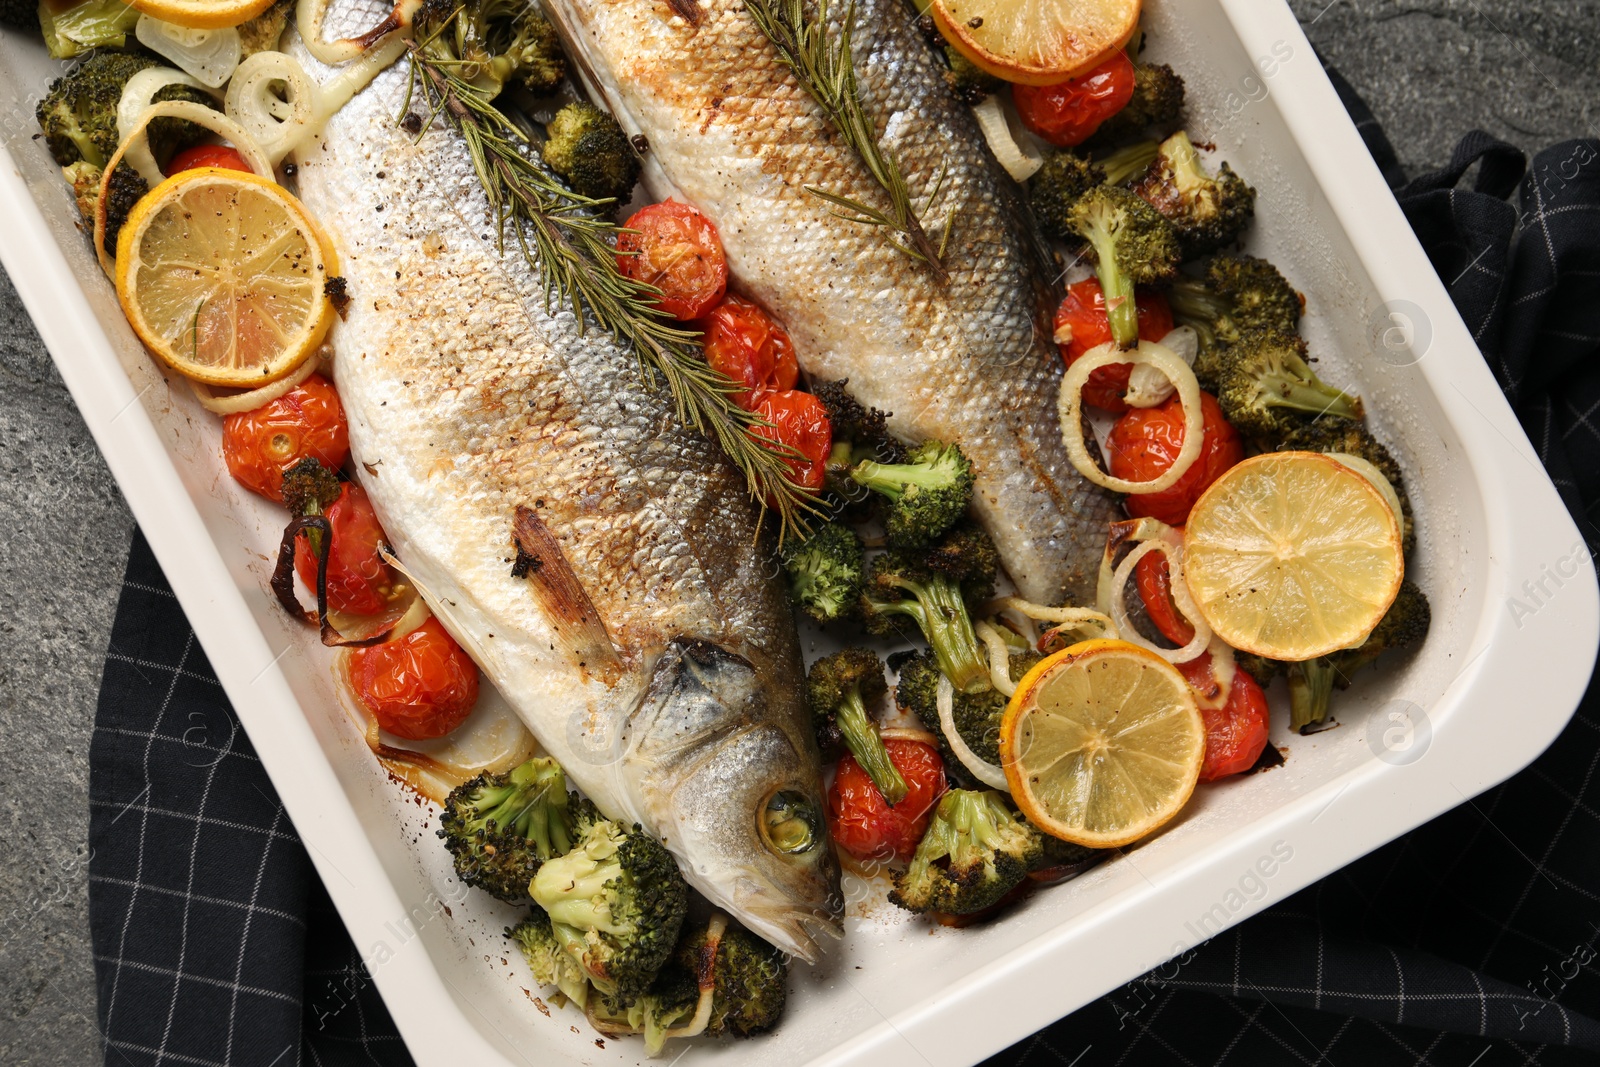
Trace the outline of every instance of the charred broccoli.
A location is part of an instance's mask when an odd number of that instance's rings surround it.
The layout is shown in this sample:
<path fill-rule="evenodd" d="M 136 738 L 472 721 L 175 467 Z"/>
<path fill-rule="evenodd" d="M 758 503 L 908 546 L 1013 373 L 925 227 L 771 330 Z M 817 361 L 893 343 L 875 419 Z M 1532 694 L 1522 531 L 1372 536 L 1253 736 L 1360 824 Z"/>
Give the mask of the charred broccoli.
<path fill-rule="evenodd" d="M 290 15 L 294 8 L 294 0 L 277 0 L 266 11 L 237 27 L 240 36 L 241 60 L 259 52 L 277 50 Z"/>
<path fill-rule="evenodd" d="M 1305 341 L 1297 336 L 1276 330 L 1247 330 L 1237 343 L 1227 348 L 1225 364 L 1218 375 L 1217 398 L 1228 421 L 1247 436 L 1275 445 L 1309 420 L 1306 416 L 1334 416 L 1359 420 L 1362 416 L 1362 401 L 1320 381 L 1307 362 Z"/>
<path fill-rule="evenodd" d="M 630 199 L 640 171 L 639 160 L 621 127 L 610 114 L 587 102 L 575 102 L 562 107 L 547 126 L 548 137 L 542 149 L 544 162 L 580 195 L 599 200 L 612 199 L 622 203 Z"/>
<path fill-rule="evenodd" d="M 950 790 L 941 799 L 908 867 L 896 875 L 890 899 L 901 907 L 917 912 L 934 911 L 957 915 L 969 914 L 991 906 L 1023 881 L 1039 860 L 1043 847 L 1040 833 L 1013 813 L 1000 793 L 993 791 Z"/>
<path fill-rule="evenodd" d="M 971 523 L 961 523 L 937 544 L 922 552 L 894 549 L 876 558 L 860 604 L 868 631 L 881 634 L 897 633 L 900 618 L 912 620 L 931 647 L 939 666 L 958 691 L 969 692 L 987 687 L 988 661 L 977 641 L 966 604 L 967 599 L 983 599 L 992 593 L 999 557 L 987 535 Z"/>
<path fill-rule="evenodd" d="M 123 226 L 137 202 L 149 192 L 148 184 L 131 165 L 123 161 L 113 171 L 106 189 L 106 221 L 104 231 L 104 248 L 110 255 L 115 256 L 120 235 Z"/>
<path fill-rule="evenodd" d="M 1410 501 L 1405 489 L 1400 467 L 1386 447 L 1376 439 L 1362 422 L 1344 418 L 1326 417 L 1292 431 L 1280 444 L 1279 450 L 1308 451 L 1349 455 L 1365 460 L 1378 470 L 1394 490 L 1400 502 L 1403 550 L 1408 554 L 1415 543 L 1414 519 Z"/>
<path fill-rule="evenodd" d="M 643 1036 L 647 1053 L 653 1056 L 662 1051 L 673 1027 L 685 1024 L 695 1014 L 701 994 L 694 973 L 669 960 L 646 992 L 631 998 L 618 995 L 601 995 L 589 1006 L 588 1014 L 597 1027 L 605 1034 L 638 1034 Z"/>
<path fill-rule="evenodd" d="M 975 479 L 972 466 L 958 446 L 929 441 L 910 449 L 905 463 L 881 463 L 871 460 L 863 461 L 852 468 L 851 477 L 856 483 L 885 497 L 888 502 L 884 522 L 889 545 L 901 548 L 915 548 L 927 545 L 951 528 L 965 513 L 971 501 Z"/>
<path fill-rule="evenodd" d="M 1108 849 L 1096 849 L 1063 840 L 1041 832 L 1042 848 L 1029 873 L 1039 881 L 1052 884 L 1075 877 L 1107 858 L 1113 851 Z"/>
<path fill-rule="evenodd" d="M 906 462 L 906 451 L 903 445 L 889 433 L 886 425 L 887 413 L 863 405 L 848 392 L 848 379 L 833 381 L 816 381 L 812 383 L 812 393 L 825 408 L 835 441 L 848 442 L 854 463 L 866 457 L 892 463 Z"/>
<path fill-rule="evenodd" d="M 294 515 L 320 515 L 339 495 L 342 488 L 337 472 L 327 467 L 314 457 L 307 457 L 293 464 L 283 475 L 280 495 L 287 509 Z"/>
<path fill-rule="evenodd" d="M 1177 125 L 1181 116 L 1185 95 L 1184 80 L 1168 65 L 1151 65 L 1135 62 L 1135 89 L 1128 105 L 1101 125 L 1089 143 L 1096 146 L 1107 143 L 1114 143 L 1143 132 L 1152 127 L 1168 129 Z"/>
<path fill-rule="evenodd" d="M 420 35 L 437 42 L 449 51 L 467 77 L 490 97 L 517 83 L 536 95 L 548 95 L 558 88 L 566 77 L 566 61 L 553 26 L 531 6 L 514 0 L 482 0 L 463 6 L 443 0 L 426 0 L 416 17 Z"/>
<path fill-rule="evenodd" d="M 96 54 L 54 82 L 36 108 L 36 117 L 53 158 L 62 168 L 82 161 L 102 169 L 119 145 L 117 110 L 125 86 L 135 73 L 159 64 L 157 59 L 144 55 L 105 52 Z M 149 146 L 158 163 L 164 163 L 175 152 L 199 142 L 207 133 L 202 127 L 182 119 L 164 117 L 153 120 L 148 127 Z M 190 100 L 213 107 L 215 101 L 201 89 L 174 84 L 155 93 L 154 101 Z"/>
<path fill-rule="evenodd" d="M 865 581 L 862 543 L 855 532 L 844 523 L 830 522 L 820 527 L 807 538 L 786 542 L 782 558 L 792 596 L 798 605 L 820 623 L 834 622 L 852 613 L 856 609 Z"/>
<path fill-rule="evenodd" d="M 548 96 L 561 86 L 567 75 L 566 60 L 556 30 L 548 20 L 531 8 L 519 5 L 518 14 L 513 24 L 513 38 L 503 54 L 513 64 L 513 76 L 516 82 L 535 96 Z"/>
<path fill-rule="evenodd" d="M 1131 189 L 1154 207 L 1175 227 L 1186 259 L 1202 255 L 1235 242 L 1253 217 L 1255 193 L 1224 161 L 1215 177 L 1207 173 L 1188 134 L 1181 130 L 1161 144 L 1157 158 Z"/>
<path fill-rule="evenodd" d="M 1120 185 L 1144 171 L 1156 157 L 1158 144 L 1154 141 L 1140 141 L 1092 160 L 1069 151 L 1054 152 L 1046 157 L 1041 167 L 1027 182 L 1030 203 L 1041 230 L 1046 236 L 1059 240 L 1076 240 L 1076 235 L 1070 227 L 1070 209 L 1089 191 L 1102 184 Z"/>
<path fill-rule="evenodd" d="M 741 927 L 729 926 L 717 942 L 711 975 L 714 992 L 710 1019 L 706 1032 L 713 1035 L 728 1033 L 742 1037 L 767 1031 L 776 1026 L 785 1009 L 787 969 L 783 953 Z M 702 974 L 709 941 L 708 930 L 702 928 L 685 934 L 674 957 L 676 965 L 697 974 Z"/>
<path fill-rule="evenodd" d="M 687 908 L 687 887 L 675 861 L 662 844 L 635 825 L 631 829 L 615 821 L 595 818 L 577 826 L 577 838 L 570 851 L 545 861 L 531 880 L 530 896 L 550 917 L 554 937 L 577 960 L 598 992 L 632 998 L 644 992 L 671 954 Z"/>
<path fill-rule="evenodd" d="M 53 3 L 41 3 L 36 8 L 36 16 L 50 55 L 57 59 L 71 58 L 96 48 L 123 48 L 136 26 L 140 11 L 117 0 L 80 0 L 60 7 Z"/>
<path fill-rule="evenodd" d="M 458 787 L 447 797 L 437 833 L 453 856 L 456 875 L 462 881 L 509 903 L 528 903 L 530 882 L 544 862 L 571 849 L 575 835 L 575 816 L 594 818 L 584 802 L 569 798 L 563 769 L 551 758 L 533 758 L 505 774 L 484 773 Z M 570 809 L 573 802 L 580 806 L 577 813 Z"/>
<path fill-rule="evenodd" d="M 936 695 L 940 669 L 931 653 L 919 651 L 900 664 L 895 696 L 897 705 L 914 715 L 939 738 L 947 770 L 956 774 L 962 767 L 945 741 L 938 711 Z M 1008 699 L 994 688 L 984 688 L 974 692 L 955 691 L 952 708 L 953 724 L 965 744 L 981 759 L 994 764 L 1000 763 L 998 747 L 1000 726 Z M 1010 676 L 1017 681 L 1043 657 L 1032 651 L 1012 652 L 1010 659 Z"/>
<path fill-rule="evenodd" d="M 1001 79 L 974 64 L 953 47 L 946 43 L 944 51 L 948 67 L 944 74 L 947 83 L 956 99 L 967 106 L 975 106 L 1005 84 Z"/>
<path fill-rule="evenodd" d="M 1169 281 L 1176 273 L 1181 258 L 1177 233 L 1164 217 L 1140 197 L 1120 187 L 1106 185 L 1095 188 L 1079 199 L 1069 213 L 1068 226 L 1074 233 L 1087 242 L 1106 301 L 1113 338 L 1121 348 L 1130 348 L 1138 343 L 1138 325 L 1134 286 Z"/>
<path fill-rule="evenodd" d="M 903 800 L 908 790 L 907 784 L 891 760 L 868 704 L 877 702 L 887 690 L 882 663 L 875 651 L 863 648 L 849 648 L 824 657 L 812 665 L 807 678 L 807 698 L 814 720 L 820 747 L 825 759 L 837 758 L 841 746 L 849 751 L 891 806 Z"/>
<path fill-rule="evenodd" d="M 1226 347 L 1237 342 L 1244 331 L 1259 328 L 1295 334 L 1302 311 L 1302 301 L 1299 294 L 1269 261 L 1246 255 L 1221 255 L 1209 263 L 1204 281 L 1181 277 L 1168 289 L 1168 298 L 1176 324 L 1193 327 L 1199 335 L 1202 344 L 1193 368 L 1203 388 L 1215 392 L 1220 372 L 1227 360 Z"/>
<path fill-rule="evenodd" d="M 554 986 L 581 1008 L 586 1007 L 589 991 L 588 977 L 574 955 L 567 950 L 556 936 L 550 917 L 540 908 L 534 907 L 527 918 L 516 926 L 505 930 L 505 936 L 515 942 L 537 981 L 543 986 Z"/>
<path fill-rule="evenodd" d="M 1302 733 L 1327 720 L 1332 688 L 1347 688 L 1354 673 L 1369 665 L 1385 652 L 1412 647 L 1425 639 L 1431 624 L 1431 609 L 1425 594 L 1408 578 L 1403 582 L 1395 600 L 1364 643 L 1353 649 L 1342 650 L 1313 660 L 1288 664 L 1288 673 L 1291 704 L 1291 728 Z"/>

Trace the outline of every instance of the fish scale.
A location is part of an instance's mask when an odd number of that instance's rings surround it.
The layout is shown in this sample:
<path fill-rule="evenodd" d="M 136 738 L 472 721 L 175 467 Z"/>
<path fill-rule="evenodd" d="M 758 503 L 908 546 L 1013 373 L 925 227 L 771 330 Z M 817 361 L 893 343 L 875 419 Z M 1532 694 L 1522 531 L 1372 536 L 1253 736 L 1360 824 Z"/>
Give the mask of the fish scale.
<path fill-rule="evenodd" d="M 644 180 L 656 199 L 674 196 L 702 209 L 718 226 L 736 288 L 766 306 L 788 328 L 802 368 L 814 379 L 849 379 L 851 392 L 862 402 L 890 412 L 889 429 L 909 441 L 939 439 L 958 442 L 977 468 L 976 513 L 996 542 L 1011 578 L 1030 600 L 1089 603 L 1115 498 L 1077 474 L 1062 443 L 1056 406 L 1061 370 L 1049 318 L 1056 292 L 1049 265 L 1037 246 L 1016 188 L 992 160 L 969 111 L 951 98 L 940 65 L 900 0 L 859 0 L 853 36 L 860 92 L 920 209 L 942 175 L 941 198 L 921 216 L 933 242 L 940 244 L 948 217 L 947 284 L 888 244 L 883 230 L 837 218 L 808 185 L 885 209 L 885 195 L 787 69 L 738 0 L 547 0 L 546 4 L 591 91 L 610 108 L 629 134 L 645 136 Z"/>
<path fill-rule="evenodd" d="M 803 692 L 803 666 L 788 597 L 776 579 L 743 478 L 710 442 L 678 424 L 667 390 L 646 388 L 634 355 L 596 327 L 581 332 L 571 313 L 547 309 L 542 279 L 514 249 L 501 253 L 491 212 L 461 138 L 437 123 L 415 139 L 397 126 L 408 75 L 403 64 L 385 73 L 327 123 L 322 143 L 298 154 L 297 191 L 334 238 L 352 302 L 330 336 L 353 456 L 391 545 L 440 618 L 569 776 L 608 816 L 641 823 L 671 848 L 692 885 L 785 951 L 814 960 L 821 932 L 837 933 L 841 900 L 836 862 L 823 830 L 820 767 Z M 767 805 L 778 795 L 808 806 L 818 826 L 811 849 L 787 855 L 768 845 L 760 825 Z M 549 591 L 568 570 L 582 594 L 556 602 Z M 523 526 L 549 541 L 524 561 Z M 309 70 L 321 70 L 296 41 L 289 46 Z"/>

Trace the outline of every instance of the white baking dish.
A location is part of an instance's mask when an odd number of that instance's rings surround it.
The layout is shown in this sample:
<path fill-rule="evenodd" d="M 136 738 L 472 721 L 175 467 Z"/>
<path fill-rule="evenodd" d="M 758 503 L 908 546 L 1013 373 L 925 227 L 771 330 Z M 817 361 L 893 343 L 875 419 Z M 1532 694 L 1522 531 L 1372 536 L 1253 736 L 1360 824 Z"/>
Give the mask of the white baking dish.
<path fill-rule="evenodd" d="M 694 1049 L 694 1058 L 751 1064 L 970 1064 L 1516 772 L 1547 746 L 1568 720 L 1590 674 L 1599 628 L 1593 567 L 1576 530 L 1286 6 L 1257 0 L 1150 0 L 1152 55 L 1172 62 L 1189 82 L 1195 139 L 1212 141 L 1260 191 L 1255 249 L 1276 261 L 1309 298 L 1305 329 L 1328 377 L 1365 395 L 1381 436 L 1398 446 L 1422 535 L 1413 572 L 1431 597 L 1436 621 L 1425 648 L 1408 663 L 1387 665 L 1338 699 L 1339 728 L 1311 738 L 1290 737 L 1280 715 L 1273 733 L 1289 755 L 1284 768 L 1203 789 L 1178 823 L 1152 841 L 978 930 L 935 930 L 895 912 L 876 891 L 854 884 L 846 942 L 822 968 L 795 967 L 791 1012 L 775 1037 Z M 0 36 L 0 95 L 8 160 L 0 160 L 0 254 L 185 610 L 419 1064 L 632 1063 L 643 1055 L 636 1041 L 598 1041 L 574 1012 L 538 1010 L 533 983 L 499 935 L 511 911 L 456 884 L 420 808 L 382 774 L 339 707 L 327 652 L 280 611 L 264 587 L 282 515 L 234 485 L 219 460 L 217 423 L 141 352 L 79 231 L 68 191 L 33 135 L 32 107 L 55 68 L 32 41 Z M 311 988 L 308 999 L 336 1011 L 335 994 Z"/>

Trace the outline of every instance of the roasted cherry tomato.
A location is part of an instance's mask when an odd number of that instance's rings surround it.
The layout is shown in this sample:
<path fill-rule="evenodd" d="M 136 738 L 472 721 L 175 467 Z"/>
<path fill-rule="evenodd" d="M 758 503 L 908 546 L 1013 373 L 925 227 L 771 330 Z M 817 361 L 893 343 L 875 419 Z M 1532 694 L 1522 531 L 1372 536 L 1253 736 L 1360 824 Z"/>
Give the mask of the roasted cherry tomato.
<path fill-rule="evenodd" d="M 374 646 L 352 649 L 349 666 L 351 681 L 360 700 L 372 712 L 382 729 L 409 740 L 425 740 L 444 736 L 459 726 L 475 705 L 479 692 L 479 671 L 471 659 L 435 618 L 431 617 L 405 637 Z"/>
<path fill-rule="evenodd" d="M 227 146 L 207 144 L 188 148 L 173 155 L 163 172 L 169 176 L 187 170 L 203 167 L 215 167 L 252 173 L 252 169 L 237 150 Z"/>
<path fill-rule="evenodd" d="M 751 409 L 759 392 L 793 389 L 798 379 L 798 367 L 793 344 L 787 332 L 756 304 L 730 293 L 703 320 L 705 358 L 711 366 L 733 380 L 745 384 L 749 388 L 732 397 L 742 408 Z"/>
<path fill-rule="evenodd" d="M 900 803 L 891 807 L 866 773 L 848 753 L 840 760 L 829 796 L 828 822 L 832 838 L 852 855 L 863 860 L 909 860 L 927 827 L 934 806 L 947 788 L 942 759 L 934 746 L 918 741 L 891 738 L 884 741 L 891 760 L 908 785 L 908 793 Z"/>
<path fill-rule="evenodd" d="M 1054 326 L 1058 339 L 1070 333 L 1070 339 L 1059 343 L 1068 367 L 1085 353 L 1113 340 L 1102 288 L 1098 280 L 1091 277 L 1071 285 L 1055 315 Z M 1092 372 L 1082 394 L 1085 402 L 1116 414 L 1129 410 L 1122 398 L 1128 386 L 1132 365 L 1116 364 Z M 1139 338 L 1159 342 L 1173 329 L 1173 318 L 1166 298 L 1158 291 L 1139 288 L 1136 293 Z"/>
<path fill-rule="evenodd" d="M 1170 572 L 1165 556 L 1158 552 L 1150 552 L 1135 565 L 1134 574 L 1135 584 L 1151 621 L 1165 638 L 1180 647 L 1187 645 L 1194 635 L 1193 627 L 1178 610 L 1172 598 Z"/>
<path fill-rule="evenodd" d="M 1199 781 L 1210 781 L 1249 770 L 1259 757 L 1268 740 L 1269 710 L 1264 691 L 1248 672 L 1236 668 L 1225 701 L 1221 707 L 1210 706 L 1220 694 L 1220 685 L 1214 676 L 1212 659 L 1209 653 L 1202 653 L 1199 657 L 1178 667 L 1201 697 L 1200 711 L 1206 728 L 1206 750 Z"/>
<path fill-rule="evenodd" d="M 1130 517 L 1150 517 L 1174 526 L 1184 524 L 1195 502 L 1224 472 L 1244 459 L 1244 444 L 1238 432 L 1226 419 L 1215 397 L 1202 391 L 1203 438 L 1200 455 L 1186 473 L 1167 489 L 1158 492 L 1127 495 L 1124 505 Z M 1117 421 L 1106 438 L 1108 467 L 1113 476 L 1132 481 L 1150 481 L 1169 469 L 1181 450 L 1185 436 L 1185 420 L 1181 399 L 1176 394 L 1158 407 L 1130 410 Z"/>
<path fill-rule="evenodd" d="M 617 242 L 619 270 L 629 277 L 662 290 L 658 305 L 675 319 L 687 321 L 701 317 L 724 296 L 728 274 L 726 258 L 715 225 L 694 207 L 671 200 L 646 206 L 629 218 Z"/>
<path fill-rule="evenodd" d="M 258 408 L 226 416 L 223 422 L 223 455 L 229 471 L 243 485 L 262 496 L 281 502 L 282 474 L 301 459 L 313 457 L 332 470 L 340 469 L 349 455 L 348 424 L 334 385 L 324 377 L 315 373 L 290 392 Z"/>
<path fill-rule="evenodd" d="M 750 432 L 782 443 L 798 451 L 801 456 L 784 458 L 790 470 L 790 480 L 799 487 L 812 491 L 820 490 L 824 483 L 827 459 L 832 449 L 832 430 L 830 421 L 821 402 L 808 393 L 791 389 L 758 394 L 753 412 L 774 425 L 752 427 Z"/>
<path fill-rule="evenodd" d="M 1133 63 L 1124 51 L 1119 49 L 1106 61 L 1083 76 L 1050 86 L 1013 85 L 1013 97 L 1024 126 L 1043 139 L 1062 148 L 1076 146 L 1091 137 L 1105 121 L 1123 109 L 1132 98 L 1135 88 L 1135 71 Z"/>
<path fill-rule="evenodd" d="M 391 571 L 380 555 L 379 547 L 384 541 L 384 535 L 367 494 L 358 484 L 346 483 L 335 501 L 323 511 L 333 530 L 326 577 L 328 601 L 331 610 L 360 615 L 377 614 L 389 604 L 394 582 Z M 302 532 L 297 539 L 295 563 L 296 572 L 309 589 L 316 588 L 316 553 L 312 550 L 307 533 Z"/>

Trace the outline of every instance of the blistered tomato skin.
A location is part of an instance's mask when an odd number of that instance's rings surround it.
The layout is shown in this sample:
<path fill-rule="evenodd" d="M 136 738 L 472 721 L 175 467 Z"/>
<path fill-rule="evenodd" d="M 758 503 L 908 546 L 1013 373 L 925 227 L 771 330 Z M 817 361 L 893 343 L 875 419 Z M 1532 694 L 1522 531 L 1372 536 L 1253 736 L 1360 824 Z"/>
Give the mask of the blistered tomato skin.
<path fill-rule="evenodd" d="M 392 573 L 380 554 L 384 534 L 366 492 L 356 483 L 345 483 L 338 498 L 323 511 L 333 530 L 326 577 L 328 601 L 331 610 L 360 615 L 374 615 L 387 607 L 394 582 Z M 307 533 L 302 532 L 296 540 L 295 571 L 309 589 L 316 589 L 316 553 L 312 550 Z"/>
<path fill-rule="evenodd" d="M 1134 568 L 1135 584 L 1149 618 L 1163 636 L 1181 648 L 1194 638 L 1194 628 L 1177 609 L 1171 593 L 1170 569 L 1163 554 L 1153 551 L 1141 558 Z"/>
<path fill-rule="evenodd" d="M 722 299 L 726 289 L 728 270 L 725 254 L 714 223 L 694 207 L 670 200 L 646 206 L 629 218 L 617 239 L 617 267 L 622 274 L 660 289 L 661 293 L 658 303 L 662 310 L 680 322 L 700 318 Z"/>
<path fill-rule="evenodd" d="M 477 666 L 435 618 L 430 618 L 419 627 L 399 640 L 351 650 L 349 672 L 356 694 L 385 731 L 409 740 L 426 740 L 441 737 L 456 729 L 472 710 L 478 697 L 480 682 Z"/>
<path fill-rule="evenodd" d="M 219 145 L 199 145 L 174 154 L 164 171 L 168 177 L 183 171 L 205 167 L 214 167 L 251 173 L 252 169 L 241 154 L 235 148 Z"/>
<path fill-rule="evenodd" d="M 1112 335 L 1102 287 L 1096 278 L 1091 277 L 1070 285 L 1055 315 L 1054 326 L 1061 351 L 1068 366 L 1089 351 L 1111 341 Z M 1084 402 L 1115 414 L 1130 410 L 1122 398 L 1129 384 L 1132 367 L 1127 364 L 1112 364 L 1093 371 L 1082 392 Z M 1174 322 L 1167 299 L 1159 291 L 1139 288 L 1136 293 L 1138 333 L 1141 340 L 1159 342 L 1173 330 Z"/>
<path fill-rule="evenodd" d="M 1150 517 L 1173 526 L 1183 525 L 1196 502 L 1209 486 L 1244 458 L 1244 444 L 1238 432 L 1227 420 L 1214 396 L 1202 391 L 1203 439 L 1200 455 L 1186 473 L 1167 489 L 1158 492 L 1127 495 L 1125 506 L 1130 518 Z M 1184 412 L 1180 398 L 1176 395 L 1157 407 L 1127 411 L 1108 434 L 1106 452 L 1111 475 L 1132 481 L 1150 481 L 1169 470 L 1183 446 L 1186 432 Z"/>
<path fill-rule="evenodd" d="M 1024 125 L 1041 138 L 1059 147 L 1073 147 L 1085 141 L 1095 133 L 1103 123 L 1125 107 L 1132 98 L 1135 88 L 1135 68 L 1124 50 L 1118 49 L 1107 61 L 1081 77 L 1050 86 L 1013 86 L 1013 97 Z"/>
<path fill-rule="evenodd" d="M 1206 753 L 1199 780 L 1206 782 L 1247 771 L 1256 763 L 1268 741 L 1269 711 L 1264 691 L 1245 670 L 1236 669 L 1227 700 L 1221 709 L 1200 709 L 1206 728 Z"/>
<path fill-rule="evenodd" d="M 831 837 L 857 860 L 909 860 L 928 825 L 934 805 L 948 788 L 941 758 L 936 748 L 923 742 L 891 738 L 884 741 L 891 760 L 908 785 L 908 794 L 898 805 L 890 806 L 859 764 L 848 753 L 840 760 L 829 796 L 828 819 Z"/>
<path fill-rule="evenodd" d="M 832 448 L 832 430 L 831 423 L 821 402 L 808 393 L 791 389 L 758 394 L 753 412 L 773 425 L 751 427 L 751 434 L 776 440 L 798 451 L 800 456 L 784 458 L 790 472 L 789 480 L 802 489 L 814 492 L 821 489 L 825 480 L 827 458 Z"/>
<path fill-rule="evenodd" d="M 744 384 L 748 389 L 732 396 L 740 407 L 751 410 L 761 392 L 791 390 L 798 381 L 798 367 L 794 347 L 788 334 L 758 305 L 730 293 L 702 321 L 704 353 L 709 365 L 734 381 Z"/>
<path fill-rule="evenodd" d="M 223 422 L 223 455 L 230 474 L 247 488 L 271 500 L 282 502 L 282 481 L 285 470 L 309 456 L 334 471 L 343 466 L 349 455 L 348 425 L 336 389 L 326 377 L 314 373 L 296 388 L 259 408 L 226 416 Z"/>

